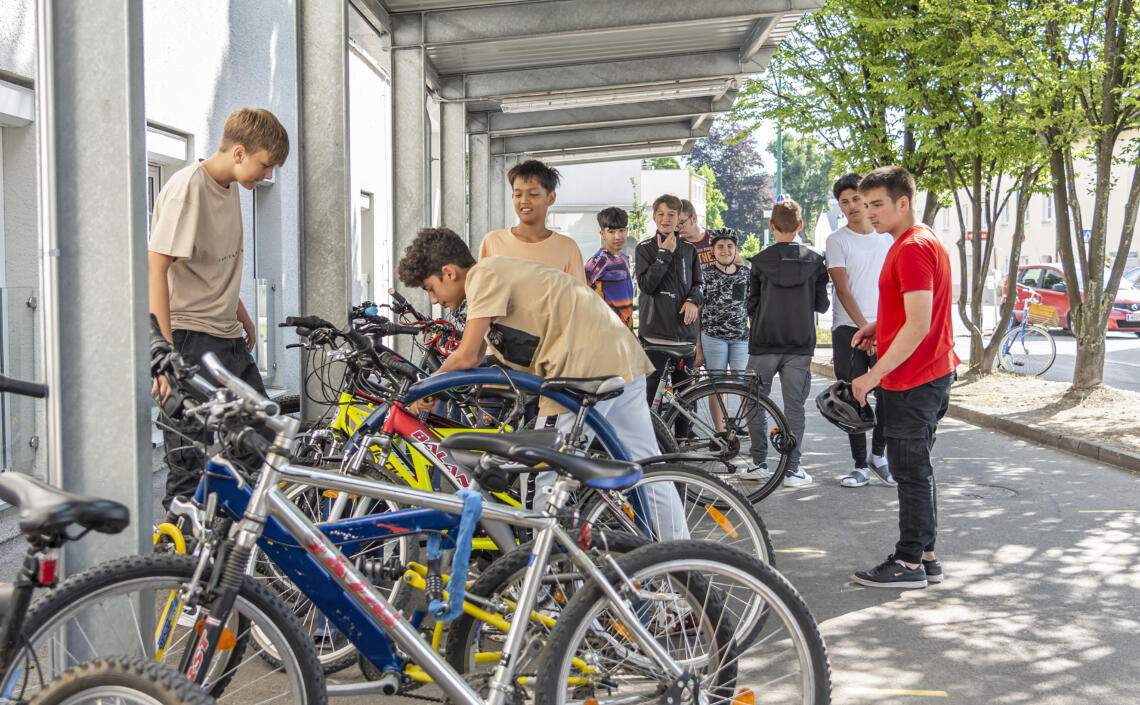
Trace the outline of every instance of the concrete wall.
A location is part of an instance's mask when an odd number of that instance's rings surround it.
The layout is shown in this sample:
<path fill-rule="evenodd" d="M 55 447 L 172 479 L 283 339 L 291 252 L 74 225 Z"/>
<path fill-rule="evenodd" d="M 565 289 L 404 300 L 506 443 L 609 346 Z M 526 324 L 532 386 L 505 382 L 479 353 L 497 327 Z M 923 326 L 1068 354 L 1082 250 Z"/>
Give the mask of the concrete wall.
<path fill-rule="evenodd" d="M 35 5 L 33 0 L 0 0 L 0 72 L 29 79 L 35 75 Z"/>

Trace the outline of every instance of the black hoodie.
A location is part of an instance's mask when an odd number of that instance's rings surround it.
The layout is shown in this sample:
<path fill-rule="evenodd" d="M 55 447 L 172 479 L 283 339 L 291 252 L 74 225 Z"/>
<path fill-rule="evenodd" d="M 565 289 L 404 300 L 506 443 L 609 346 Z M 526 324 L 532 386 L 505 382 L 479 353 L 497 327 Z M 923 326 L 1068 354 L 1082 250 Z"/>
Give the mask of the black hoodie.
<path fill-rule="evenodd" d="M 828 310 L 830 302 L 827 292 L 828 275 L 824 257 L 801 243 L 775 243 L 751 259 L 752 264 L 747 307 L 751 319 L 749 354 L 813 354 L 816 341 L 814 312 L 822 313 Z"/>

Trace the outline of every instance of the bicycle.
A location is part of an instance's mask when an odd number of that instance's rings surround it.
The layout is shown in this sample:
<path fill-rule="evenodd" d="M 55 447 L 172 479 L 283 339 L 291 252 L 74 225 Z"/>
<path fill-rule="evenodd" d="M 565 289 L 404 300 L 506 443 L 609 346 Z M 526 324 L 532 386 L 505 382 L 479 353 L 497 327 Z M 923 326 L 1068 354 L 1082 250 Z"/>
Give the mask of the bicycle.
<path fill-rule="evenodd" d="M 153 556 L 118 562 L 115 575 L 75 576 L 70 591 L 32 611 L 28 618 L 42 621 L 28 635 L 33 649 L 87 610 L 116 595 L 134 600 L 175 588 L 180 594 L 194 594 L 207 567 L 223 575 L 216 597 L 202 607 L 205 625 L 198 640 L 180 656 L 197 675 L 217 671 L 213 658 L 228 621 L 229 585 L 239 585 L 251 548 L 257 544 L 356 645 L 385 678 L 373 683 L 330 685 L 329 694 L 398 691 L 405 664 L 415 663 L 452 702 L 473 705 L 516 702 L 521 688 L 533 692 L 537 705 L 591 697 L 604 701 L 641 693 L 657 699 L 690 693 L 695 700 L 747 699 L 762 688 L 765 698 L 805 703 L 829 703 L 830 689 L 826 650 L 806 606 L 785 579 L 757 560 L 727 547 L 690 542 L 654 544 L 617 558 L 605 551 L 589 553 L 578 545 L 589 526 L 564 528 L 566 501 L 578 485 L 613 487 L 632 484 L 641 473 L 636 463 L 575 456 L 528 444 L 536 435 L 457 434 L 445 441 L 455 453 L 479 451 L 529 469 L 542 462 L 559 474 L 543 513 L 486 503 L 481 515 L 537 532 L 517 610 L 530 614 L 556 544 L 582 577 L 582 587 L 570 598 L 549 634 L 548 648 L 529 636 L 529 620 L 511 619 L 493 675 L 467 682 L 448 664 L 339 549 L 340 545 L 443 530 L 462 531 L 466 499 L 290 464 L 289 457 L 297 420 L 269 415 L 274 408 L 207 356 L 202 363 L 230 391 L 196 407 L 218 429 L 225 453 L 211 457 L 202 488 L 209 492 L 201 524 L 209 527 L 211 507 L 238 522 L 227 540 L 202 542 L 197 571 L 172 570 L 173 556 Z M 281 494 L 280 481 L 293 481 L 417 507 L 318 528 Z M 284 663 L 294 663 L 312 651 L 296 644 L 279 653 Z M 514 467 L 479 461 L 480 470 L 512 472 Z M 250 428 L 272 428 L 276 438 L 269 444 Z M 132 643 L 145 645 L 149 636 L 135 633 Z M 294 701 L 313 701 L 293 688 Z M 246 468 L 256 461 L 255 479 Z"/>
<path fill-rule="evenodd" d="M 689 428 L 683 437 L 677 438 L 678 451 L 692 463 L 703 456 L 709 460 L 701 467 L 736 488 L 753 503 L 763 500 L 780 486 L 797 439 L 790 431 L 783 413 L 759 388 L 757 375 L 749 371 L 701 371 L 680 387 L 673 387 L 672 378 L 686 359 L 696 351 L 694 343 L 677 343 L 645 342 L 642 348 L 666 356 L 666 360 L 651 408 L 667 429 L 674 429 L 679 420 Z M 734 463 L 749 440 L 748 419 L 758 414 L 761 422 L 770 417 L 772 426 L 764 442 L 779 455 L 775 461 L 768 457 L 769 472 L 762 475 L 741 475 Z"/>
<path fill-rule="evenodd" d="M 67 493 L 30 477 L 13 472 L 0 473 L 0 499 L 19 510 L 19 528 L 26 535 L 27 549 L 17 579 L 0 587 L 0 668 L 8 685 L 2 690 L 4 702 L 26 703 L 32 694 L 31 705 L 54 705 L 83 702 L 111 697 L 121 702 L 145 705 L 211 705 L 214 699 L 173 669 L 140 657 L 115 656 L 78 663 L 58 677 L 30 683 L 28 678 L 18 688 L 13 681 L 36 668 L 39 656 L 29 653 L 22 659 L 17 657 L 29 604 L 36 590 L 57 585 L 58 551 L 67 542 L 77 540 L 90 531 L 107 534 L 119 533 L 129 525 L 129 511 L 125 506 L 110 500 Z M 47 386 L 13 379 L 0 374 L 0 391 L 43 399 L 48 393 Z"/>
<path fill-rule="evenodd" d="M 1041 304 L 1041 296 L 1031 289 L 1018 285 L 1017 289 L 1024 289 L 1029 292 L 1019 323 L 1016 318 L 1010 328 L 1001 339 L 998 352 L 995 358 L 995 368 L 1002 371 L 1027 376 L 1040 376 L 1050 368 L 1056 357 L 1056 343 L 1046 327 L 1060 325 L 1055 307 Z"/>

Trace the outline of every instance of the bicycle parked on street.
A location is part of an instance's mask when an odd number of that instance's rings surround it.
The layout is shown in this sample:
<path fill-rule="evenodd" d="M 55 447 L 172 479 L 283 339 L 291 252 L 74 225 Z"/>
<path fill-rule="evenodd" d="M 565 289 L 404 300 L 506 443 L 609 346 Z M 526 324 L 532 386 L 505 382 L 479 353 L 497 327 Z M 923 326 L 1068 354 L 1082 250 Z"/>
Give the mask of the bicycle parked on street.
<path fill-rule="evenodd" d="M 1010 328 L 1001 339 L 995 361 L 995 369 L 1014 374 L 1029 376 L 1040 376 L 1050 368 L 1056 357 L 1056 343 L 1048 328 L 1060 326 L 1056 308 L 1042 304 L 1040 295 L 1029 288 L 1018 285 L 1017 289 L 1028 291 L 1028 298 L 1024 299 L 1025 307 L 1021 312 L 1020 321 L 1014 320 Z"/>

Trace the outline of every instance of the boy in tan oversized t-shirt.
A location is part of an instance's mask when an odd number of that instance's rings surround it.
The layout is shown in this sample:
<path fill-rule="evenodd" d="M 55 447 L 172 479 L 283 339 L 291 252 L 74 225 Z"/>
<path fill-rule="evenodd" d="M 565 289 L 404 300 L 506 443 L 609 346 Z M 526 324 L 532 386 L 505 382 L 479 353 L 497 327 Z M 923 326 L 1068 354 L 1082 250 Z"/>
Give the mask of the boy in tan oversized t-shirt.
<path fill-rule="evenodd" d="M 486 258 L 476 263 L 463 240 L 448 228 L 421 229 L 398 265 L 398 276 L 406 286 L 424 288 L 433 302 L 453 311 L 466 301 L 469 309 L 462 342 L 435 374 L 478 367 L 489 349 L 510 367 L 547 378 L 621 376 L 627 383 L 621 396 L 601 402 L 594 408 L 609 422 L 635 459 L 645 458 L 659 454 L 645 393 L 645 375 L 654 369 L 635 338 L 596 293 L 583 282 L 539 262 L 504 256 Z M 657 536 L 665 541 L 689 538 L 680 498 L 670 483 L 651 483 L 645 487 Z M 566 412 L 557 415 L 556 427 L 566 433 L 573 424 L 574 414 Z M 563 410 L 548 399 L 540 400 L 540 414 L 551 414 Z M 544 472 L 535 480 L 538 488 L 554 483 L 554 472 Z M 431 410 L 435 402 L 422 400 L 415 405 L 418 411 Z M 536 491 L 536 509 L 541 509 L 546 495 Z"/>
<path fill-rule="evenodd" d="M 287 133 L 273 114 L 262 109 L 240 109 L 227 118 L 218 152 L 173 174 L 155 201 L 148 247 L 148 293 L 150 312 L 155 315 L 164 336 L 188 362 L 197 363 L 205 352 L 213 352 L 225 367 L 264 394 L 264 386 L 250 353 L 255 343 L 255 327 L 239 297 L 243 256 L 243 237 L 238 185 L 250 190 L 284 164 L 290 148 Z M 164 431 L 169 471 L 164 506 L 177 495 L 192 495 L 204 466 L 205 457 L 178 434 Z M 165 378 L 157 378 L 152 393 L 162 400 L 170 393 Z"/>
<path fill-rule="evenodd" d="M 560 176 L 558 171 L 537 160 L 529 160 L 511 168 L 507 177 L 512 189 L 512 200 L 519 223 L 511 228 L 492 231 L 485 236 L 480 247 L 479 260 L 494 256 L 506 256 L 540 262 L 586 282 L 584 264 L 580 248 L 574 239 L 547 229 L 545 222 L 548 209 L 555 201 Z"/>

